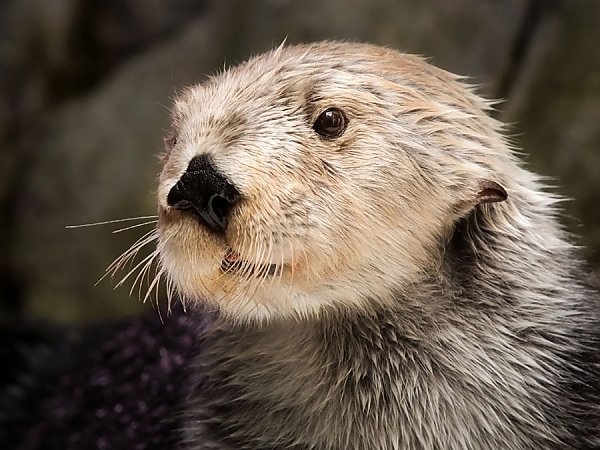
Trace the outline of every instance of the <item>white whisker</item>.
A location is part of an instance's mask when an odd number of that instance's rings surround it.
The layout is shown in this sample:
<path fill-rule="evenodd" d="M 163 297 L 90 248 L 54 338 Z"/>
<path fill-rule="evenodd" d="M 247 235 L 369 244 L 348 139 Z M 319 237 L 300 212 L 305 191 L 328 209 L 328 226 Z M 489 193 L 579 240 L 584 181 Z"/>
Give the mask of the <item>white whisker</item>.
<path fill-rule="evenodd" d="M 256 264 L 254 267 L 254 271 L 252 275 L 254 276 L 255 284 L 254 282 L 255 287 L 250 296 L 248 296 L 247 301 L 249 302 L 255 297 L 257 292 L 261 288 L 265 281 L 268 276 L 269 264 L 260 264 L 258 272 L 256 269 Z M 270 260 L 271 255 L 272 251 L 272 234 L 269 241 L 269 246 L 265 248 L 261 239 L 261 250 L 258 256 L 257 261 L 261 261 Z"/>
<path fill-rule="evenodd" d="M 246 260 L 242 260 L 242 266 L 240 272 L 241 276 L 244 281 L 245 285 L 245 290 L 237 290 L 240 298 L 245 296 L 247 300 L 251 296 L 249 295 L 254 283 L 254 279 L 256 267 L 256 265 Z M 258 248 L 255 248 L 259 242 L 256 238 L 250 240 L 249 255 L 259 255 Z M 252 259 L 258 260 L 256 256 Z M 238 298 L 236 297 L 235 301 L 237 302 Z"/>
<path fill-rule="evenodd" d="M 158 235 L 155 229 L 146 233 L 135 242 L 109 265 L 106 270 L 104 275 L 94 284 L 97 285 L 105 278 L 109 275 L 113 277 L 119 269 L 123 267 L 126 263 L 137 255 L 141 248 L 158 238 Z"/>
<path fill-rule="evenodd" d="M 147 262 L 144 268 L 144 273 L 141 278 L 141 280 L 145 279 L 146 287 L 147 285 L 149 290 L 151 287 L 150 278 L 150 274 L 152 266 L 155 260 L 156 255 L 152 259 Z M 142 282 L 140 282 L 139 289 L 139 293 L 138 298 L 141 298 Z M 156 266 L 155 271 L 155 276 L 158 269 Z M 158 254 L 157 250 L 155 253 Z M 145 303 L 145 300 L 142 302 Z"/>
<path fill-rule="evenodd" d="M 143 283 L 143 279 L 145 275 L 151 266 L 156 256 L 156 251 L 154 251 L 151 258 L 147 261 L 139 271 L 135 278 L 133 283 L 130 289 L 129 295 L 131 296 L 136 286 L 139 281 L 138 294 L 138 301 L 141 301 L 141 291 Z"/>
<path fill-rule="evenodd" d="M 157 273 L 154 277 L 152 282 L 149 286 L 142 302 L 142 303 L 146 303 L 146 302 L 151 295 L 153 289 L 160 279 L 160 273 Z"/>
<path fill-rule="evenodd" d="M 142 259 L 133 269 L 132 269 L 119 281 L 115 287 L 120 287 L 131 275 L 134 272 L 143 264 L 147 262 L 150 259 L 155 257 L 156 255 L 156 251 Z"/>
<path fill-rule="evenodd" d="M 269 239 L 269 243 L 267 251 L 265 260 L 268 263 L 263 264 L 263 269 L 261 272 L 259 288 L 263 286 L 267 279 L 269 279 L 269 290 L 272 286 L 273 281 L 273 274 L 270 273 L 271 267 L 271 263 L 273 251 L 273 236 L 274 235 L 270 234 Z"/>
<path fill-rule="evenodd" d="M 167 276 L 166 281 L 167 301 L 167 314 L 170 315 L 172 314 L 172 310 L 171 308 L 173 296 L 174 292 L 173 291 L 174 288 L 173 283 L 171 278 Z"/>
<path fill-rule="evenodd" d="M 283 245 L 281 244 L 282 249 L 281 254 L 281 259 L 279 269 L 279 273 L 278 277 L 277 288 L 280 288 L 283 278 L 283 274 L 285 261 L 284 258 Z M 279 238 L 281 243 L 283 243 L 284 239 L 283 235 L 279 232 Z M 288 241 L 291 249 L 291 243 L 288 238 L 287 242 Z M 290 253 L 294 252 L 292 251 L 294 250 L 290 249 Z"/>
<path fill-rule="evenodd" d="M 159 301 L 160 283 L 162 272 L 162 270 L 161 272 L 157 266 L 156 278 L 157 277 L 158 279 L 155 290 L 155 300 L 158 313 L 160 319 L 162 324 L 164 324 L 164 322 L 160 308 Z"/>
<path fill-rule="evenodd" d="M 143 216 L 127 218 L 117 219 L 111 220 L 92 223 L 81 224 L 75 225 L 68 225 L 64 227 L 67 229 L 72 229 L 88 227 L 104 225 L 123 222 L 128 221 L 141 220 L 152 219 L 156 219 L 159 217 L 155 215 L 151 216 Z"/>
<path fill-rule="evenodd" d="M 113 268 L 117 269 L 123 264 L 127 262 L 130 258 L 136 254 L 135 252 L 145 245 L 158 237 L 156 230 L 150 230 L 138 239 L 126 250 L 119 256 L 107 267 L 106 271 L 114 273 Z"/>
<path fill-rule="evenodd" d="M 158 220 L 153 220 L 151 221 L 145 222 L 143 223 L 130 226 L 112 231 L 113 234 L 115 234 L 130 230 L 136 228 L 149 225 L 154 224 L 158 222 Z"/>
<path fill-rule="evenodd" d="M 136 241 L 132 245 L 119 259 L 123 258 L 121 264 L 125 264 L 129 259 L 135 256 L 140 249 L 149 243 L 154 241 L 158 238 L 158 234 L 155 228 L 146 233 Z M 118 259 L 114 261 L 117 263 Z"/>

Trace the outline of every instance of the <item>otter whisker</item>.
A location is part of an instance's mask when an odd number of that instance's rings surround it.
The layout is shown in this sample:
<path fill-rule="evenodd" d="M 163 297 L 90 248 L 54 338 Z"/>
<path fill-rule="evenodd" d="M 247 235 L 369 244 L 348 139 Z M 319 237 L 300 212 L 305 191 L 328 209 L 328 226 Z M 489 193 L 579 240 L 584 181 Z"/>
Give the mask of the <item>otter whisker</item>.
<path fill-rule="evenodd" d="M 261 284 L 269 277 L 269 289 L 272 289 L 273 283 L 275 277 L 275 273 L 271 274 L 270 269 L 271 271 L 270 262 L 273 256 L 273 234 L 271 233 L 269 237 L 269 245 L 266 260 L 268 263 L 264 264 L 263 277 Z"/>
<path fill-rule="evenodd" d="M 252 300 L 263 285 L 265 281 L 268 277 L 269 266 L 270 265 L 266 264 L 259 265 L 258 274 L 255 270 L 255 287 L 252 293 L 249 297 L 248 301 Z M 261 252 L 258 261 L 268 261 L 271 259 L 272 251 L 272 233 L 269 238 L 269 242 L 268 247 L 261 245 Z M 262 239 L 261 242 L 262 245 Z"/>
<path fill-rule="evenodd" d="M 142 303 L 146 303 L 146 302 L 151 296 L 154 288 L 159 283 L 160 279 L 161 272 L 156 269 L 154 276 L 151 283 L 149 283 L 147 290 L 142 301 Z M 158 299 L 157 301 L 157 306 L 158 304 Z"/>
<path fill-rule="evenodd" d="M 239 272 L 243 280 L 248 280 L 252 266 L 247 259 L 242 259 L 242 264 L 240 269 Z M 251 255 L 255 255 L 256 253 L 255 254 L 256 239 L 252 239 L 251 238 L 250 243 L 248 250 L 248 254 Z"/>
<path fill-rule="evenodd" d="M 162 273 L 163 272 L 157 271 L 157 275 L 158 281 L 156 285 L 155 292 L 155 301 L 158 315 L 161 322 L 164 326 L 164 320 L 162 316 L 162 313 L 160 309 L 159 301 L 160 281 Z"/>
<path fill-rule="evenodd" d="M 142 266 L 137 275 L 130 290 L 130 294 L 131 296 L 137 284 L 138 296 L 138 301 L 141 301 L 141 296 L 142 288 L 144 284 L 144 278 L 147 286 L 149 284 L 148 273 L 152 264 L 155 259 L 154 255 Z"/>
<path fill-rule="evenodd" d="M 152 292 L 156 286 L 156 304 L 159 317 L 162 323 L 164 323 L 158 302 L 158 293 L 159 291 L 158 286 L 162 272 L 158 271 L 154 277 L 152 282 L 149 286 L 145 295 L 142 302 L 143 303 L 145 304 L 147 300 L 151 297 Z"/>
<path fill-rule="evenodd" d="M 149 243 L 158 238 L 157 230 L 151 230 L 140 238 L 113 261 L 105 270 L 105 274 L 101 278 L 96 281 L 95 286 L 96 286 L 108 276 L 113 277 L 117 271 L 138 253 L 140 249 Z"/>
<path fill-rule="evenodd" d="M 195 252 L 194 251 L 191 258 L 195 265 L 199 263 L 197 259 L 198 258 L 198 254 Z M 199 280 L 203 289 L 210 292 L 210 291 L 207 287 L 202 278 L 199 278 Z M 166 245 L 166 244 L 170 239 L 170 237 L 166 238 L 162 244 L 162 245 Z"/>
<path fill-rule="evenodd" d="M 302 255 L 304 257 L 305 267 L 305 271 L 307 275 L 308 277 L 309 275 L 308 271 L 310 267 L 311 267 L 309 263 L 309 259 L 305 248 L 301 247 Z"/>
<path fill-rule="evenodd" d="M 157 220 L 154 220 L 146 222 L 143 223 L 130 226 L 112 231 L 113 234 L 115 234 L 130 230 L 136 228 L 149 225 L 151 224 L 155 224 L 159 221 Z"/>
<path fill-rule="evenodd" d="M 282 250 L 280 253 L 281 259 L 280 264 L 278 268 L 279 273 L 278 275 L 277 288 L 281 287 L 281 283 L 283 278 L 283 273 L 285 261 L 284 257 L 283 244 L 282 246 Z M 282 232 L 279 232 L 279 241 L 282 242 L 284 241 Z M 276 273 L 274 276 L 277 275 Z"/>
<path fill-rule="evenodd" d="M 155 257 L 157 253 L 155 250 L 154 252 L 144 258 L 119 281 L 115 287 L 117 288 L 121 286 L 131 275 L 133 273 L 143 264 L 147 262 L 150 259 Z"/>
<path fill-rule="evenodd" d="M 222 270 L 220 275 L 214 280 L 217 284 L 221 279 L 225 277 L 229 274 L 237 270 L 241 272 L 240 268 L 236 269 L 233 265 L 229 265 L 225 267 L 225 270 Z M 233 243 L 232 250 L 237 252 L 237 249 L 244 249 L 246 244 L 246 239 L 247 233 L 242 233 L 241 243 Z M 240 291 L 237 288 L 236 291 Z M 244 264 L 244 261 L 241 263 Z"/>
<path fill-rule="evenodd" d="M 282 284 L 285 265 L 285 261 L 283 247 L 284 249 L 283 242 L 287 242 L 290 248 L 290 255 L 293 255 L 293 250 L 292 246 L 291 241 L 287 235 L 280 233 L 280 240 L 282 248 L 281 255 L 281 262 L 279 267 L 278 274 L 276 274 L 278 278 L 277 284 L 277 288 L 280 288 Z M 288 291 L 288 298 L 290 293 Z"/>
<path fill-rule="evenodd" d="M 258 278 L 257 265 L 246 261 L 246 270 L 243 271 L 243 275 L 247 282 L 247 288 L 244 294 L 245 298 L 247 296 L 246 303 L 251 302 L 258 288 Z M 255 261 L 262 261 L 264 250 L 263 239 L 253 239 L 251 243 L 251 248 L 252 254 L 257 256 L 254 257 Z M 256 251 L 253 249 L 256 243 Z"/>
<path fill-rule="evenodd" d="M 237 270 L 243 283 L 237 286 L 236 287 L 232 295 L 232 304 L 237 304 L 241 298 L 245 297 L 247 298 L 253 283 L 251 276 L 251 271 L 253 270 L 253 266 L 248 260 L 241 260 L 241 267 Z M 254 255 L 257 240 L 251 235 L 249 249 L 248 253 Z M 245 246 L 246 237 L 246 233 L 243 234 L 243 243 Z M 242 307 L 241 303 L 239 307 L 240 308 Z"/>
<path fill-rule="evenodd" d="M 291 241 L 291 239 L 288 239 L 288 240 L 290 247 L 290 258 L 291 262 L 290 273 L 291 271 L 289 286 L 288 294 L 287 298 L 291 298 L 292 291 L 294 282 L 295 267 L 296 263 L 295 258 L 294 247 Z"/>
<path fill-rule="evenodd" d="M 144 247 L 150 243 L 155 241 L 158 239 L 158 235 L 155 230 L 152 230 L 139 240 L 134 243 L 128 251 L 122 255 L 122 257 L 116 262 L 115 266 L 112 271 L 113 273 L 120 269 L 120 267 L 125 265 L 135 258 L 140 250 Z"/>
<path fill-rule="evenodd" d="M 171 278 L 167 276 L 166 278 L 166 282 L 167 302 L 167 314 L 170 315 L 172 314 L 172 308 L 171 310 L 173 296 L 174 294 L 174 289 L 173 282 Z"/>
<path fill-rule="evenodd" d="M 294 268 L 296 264 L 293 246 L 292 248 L 292 268 L 291 270 L 292 274 L 290 278 L 290 286 L 288 290 L 288 298 L 292 298 L 292 292 L 294 288 Z M 300 247 L 300 251 L 302 255 L 303 257 L 304 255 L 305 269 L 305 273 L 309 274 L 308 273 L 308 268 L 310 267 L 308 261 L 308 255 L 306 254 L 306 250 L 304 247 Z"/>
<path fill-rule="evenodd" d="M 158 215 L 153 215 L 151 216 L 142 216 L 126 218 L 116 219 L 111 220 L 92 223 L 81 224 L 73 225 L 68 225 L 64 227 L 67 229 L 74 229 L 88 227 L 105 225 L 122 222 L 139 220 L 154 219 L 158 219 Z"/>
<path fill-rule="evenodd" d="M 156 228 L 146 233 L 132 244 L 132 245 L 119 256 L 107 267 L 106 272 L 114 276 L 117 271 L 132 258 L 135 257 L 141 248 L 147 244 L 158 238 L 158 234 Z"/>
<path fill-rule="evenodd" d="M 226 293 L 220 296 L 219 301 L 224 301 L 225 296 L 229 295 L 231 299 L 231 304 L 236 304 L 241 297 L 243 296 L 244 292 L 247 292 L 250 280 L 243 276 L 244 267 L 240 267 L 240 275 L 242 282 L 236 285 L 232 292 Z M 229 273 L 230 270 L 229 267 L 225 273 Z"/>
<path fill-rule="evenodd" d="M 147 261 L 138 273 L 131 287 L 129 295 L 131 296 L 139 280 L 138 295 L 138 301 L 141 301 L 141 292 L 143 281 L 142 281 L 148 272 L 158 253 L 157 251 L 152 253 L 152 257 Z"/>
<path fill-rule="evenodd" d="M 149 240 L 140 245 L 123 257 L 122 261 L 119 261 L 115 266 L 110 269 L 109 273 L 113 276 L 124 266 L 129 262 L 134 260 L 140 250 L 146 245 L 154 241 L 156 239 L 149 239 Z"/>
<path fill-rule="evenodd" d="M 172 285 L 171 294 L 167 293 L 169 297 L 169 307 L 170 309 L 170 304 L 175 293 L 179 294 L 177 295 L 185 314 L 187 311 L 187 302 L 189 301 L 189 297 L 181 290 L 177 289 L 167 271 L 160 269 L 167 274 L 167 281 Z M 163 265 L 162 258 L 164 247 L 168 245 L 173 236 L 171 235 L 162 236 L 162 239 L 158 241 L 156 250 L 159 258 L 158 263 L 162 269 Z M 190 252 L 189 256 L 193 265 L 198 264 L 196 252 Z M 203 280 L 199 278 L 200 285 L 206 292 L 210 292 Z"/>
<path fill-rule="evenodd" d="M 263 281 L 269 280 L 269 289 L 273 288 L 273 283 L 276 275 L 277 265 L 274 267 L 276 268 L 274 272 L 271 272 L 271 262 L 273 258 L 273 233 L 271 233 L 269 237 L 269 245 L 267 253 L 267 257 L 266 259 L 267 263 L 264 265 L 263 276 Z M 281 255 L 284 253 L 280 251 Z"/>
<path fill-rule="evenodd" d="M 155 273 L 158 278 L 158 281 L 155 290 L 155 299 L 157 307 L 159 306 L 159 302 L 160 282 L 161 282 L 163 273 L 161 269 L 157 264 L 155 269 Z"/>

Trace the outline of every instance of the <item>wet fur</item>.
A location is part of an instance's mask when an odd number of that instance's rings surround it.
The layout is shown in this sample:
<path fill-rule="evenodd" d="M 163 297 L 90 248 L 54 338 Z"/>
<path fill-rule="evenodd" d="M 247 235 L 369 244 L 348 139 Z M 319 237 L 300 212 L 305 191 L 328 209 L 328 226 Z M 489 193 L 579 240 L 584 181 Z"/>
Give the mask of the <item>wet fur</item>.
<path fill-rule="evenodd" d="M 189 88 L 176 102 L 173 123 L 179 143 L 168 151 L 159 186 L 159 247 L 165 271 L 185 298 L 202 298 L 222 312 L 225 320 L 205 338 L 211 351 L 197 359 L 198 372 L 204 374 L 187 409 L 186 441 L 190 448 L 441 449 L 600 448 L 600 330 L 598 293 L 585 285 L 577 252 L 556 219 L 558 198 L 547 192 L 539 177 L 524 169 L 500 133 L 500 125 L 486 114 L 490 106 L 455 76 L 427 64 L 419 58 L 368 45 L 323 43 L 307 46 L 281 48 L 220 74 L 204 85 Z M 206 152 L 247 198 L 234 212 L 226 236 L 215 237 L 165 205 L 166 193 L 194 155 Z M 250 260 L 286 263 L 276 281 L 218 273 L 218 265 L 228 245 Z M 340 139 L 321 140 L 310 126 L 321 111 L 334 105 L 349 114 L 349 127 Z M 508 191 L 507 202 L 481 205 L 477 201 L 477 180 L 493 180 Z"/>
<path fill-rule="evenodd" d="M 277 322 L 265 328 L 221 326 L 219 330 L 206 336 L 211 351 L 197 362 L 199 373 L 208 374 L 197 386 L 188 410 L 187 443 L 194 449 L 216 448 L 421 449 L 596 449 L 600 444 L 599 371 L 598 346 L 598 303 L 595 298 L 582 296 L 581 275 L 572 271 L 574 258 L 542 260 L 533 265 L 514 260 L 518 253 L 499 249 L 494 231 L 487 229 L 485 214 L 475 214 L 462 223 L 447 247 L 443 269 L 431 278 L 394 295 L 397 307 L 385 307 L 373 299 L 367 311 L 327 310 L 317 320 Z M 546 263 L 564 267 L 560 287 L 552 289 L 536 275 Z M 514 276 L 503 279 L 493 274 L 507 272 L 498 262 L 509 264 Z M 505 257 L 485 259 L 486 251 Z M 484 248 L 472 246 L 473 239 L 479 241 Z"/>
<path fill-rule="evenodd" d="M 44 350 L 5 353 L 19 372 L 0 393 L 0 440 L 16 448 L 80 448 L 291 449 L 474 449 L 599 449 L 600 443 L 600 301 L 597 291 L 589 286 L 577 250 L 557 220 L 559 198 L 547 192 L 540 178 L 524 169 L 502 135 L 500 124 L 487 115 L 490 106 L 460 79 L 417 58 L 379 47 L 359 44 L 323 43 L 279 48 L 185 90 L 174 103 L 172 134 L 168 137 L 158 189 L 158 225 L 115 261 L 109 273 L 122 267 L 144 246 L 157 240 L 157 251 L 126 274 L 137 283 L 146 276 L 154 257 L 161 263 L 148 292 L 165 276 L 170 294 L 174 288 L 193 312 L 176 313 L 161 326 L 157 317 L 123 324 L 86 338 L 78 333 L 53 344 L 34 344 Z M 165 198 L 194 155 L 208 152 L 218 170 L 236 186 L 244 198 L 232 211 L 226 234 L 212 234 L 193 216 L 169 208 Z M 349 126 L 341 137 L 327 140 L 317 135 L 311 125 L 323 110 L 334 105 L 346 113 Z M 245 269 L 223 273 L 220 263 L 230 247 L 243 257 Z M 482 203 L 482 187 L 502 185 L 509 197 L 500 203 Z M 257 264 L 279 264 L 274 276 L 249 271 Z M 216 321 L 204 308 L 220 311 Z"/>

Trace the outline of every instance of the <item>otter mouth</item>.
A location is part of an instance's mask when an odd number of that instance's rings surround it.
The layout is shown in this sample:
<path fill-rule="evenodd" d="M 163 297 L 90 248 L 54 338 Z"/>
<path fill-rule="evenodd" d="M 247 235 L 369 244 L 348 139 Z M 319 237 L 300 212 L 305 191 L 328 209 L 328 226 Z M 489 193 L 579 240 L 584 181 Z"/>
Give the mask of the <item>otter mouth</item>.
<path fill-rule="evenodd" d="M 221 270 L 224 272 L 236 272 L 241 273 L 246 276 L 258 276 L 256 277 L 273 276 L 278 272 L 280 266 L 276 264 L 254 263 L 241 259 L 240 255 L 230 248 L 227 251 L 221 263 Z"/>

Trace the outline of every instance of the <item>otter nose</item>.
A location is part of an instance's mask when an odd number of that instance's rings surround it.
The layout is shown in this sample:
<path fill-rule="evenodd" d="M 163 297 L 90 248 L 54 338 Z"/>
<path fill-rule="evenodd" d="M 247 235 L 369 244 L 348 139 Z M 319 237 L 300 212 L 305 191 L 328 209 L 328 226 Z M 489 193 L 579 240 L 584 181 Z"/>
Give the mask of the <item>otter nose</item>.
<path fill-rule="evenodd" d="M 186 171 L 168 194 L 167 201 L 168 205 L 179 210 L 186 210 L 196 215 L 213 231 L 224 232 L 227 226 L 231 206 L 240 199 L 240 194 L 232 183 L 215 168 L 211 159 L 208 155 L 204 154 L 195 157 L 191 160 Z"/>

